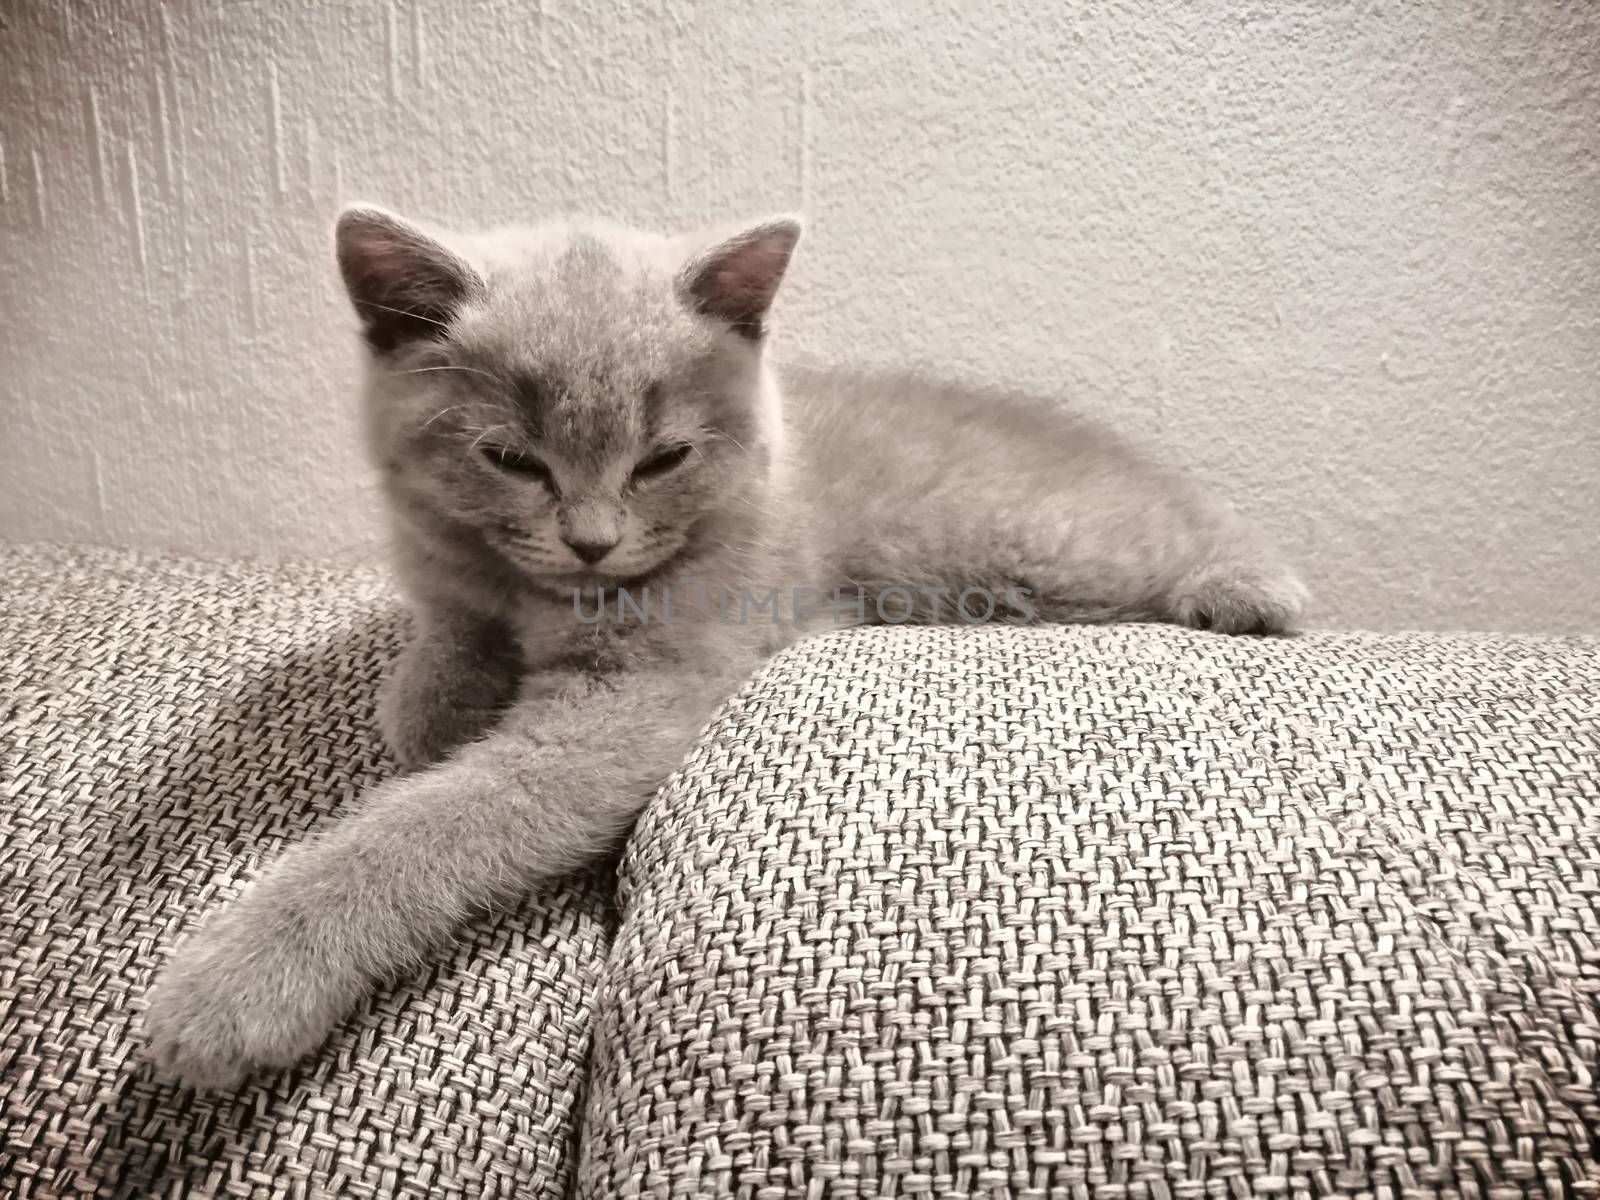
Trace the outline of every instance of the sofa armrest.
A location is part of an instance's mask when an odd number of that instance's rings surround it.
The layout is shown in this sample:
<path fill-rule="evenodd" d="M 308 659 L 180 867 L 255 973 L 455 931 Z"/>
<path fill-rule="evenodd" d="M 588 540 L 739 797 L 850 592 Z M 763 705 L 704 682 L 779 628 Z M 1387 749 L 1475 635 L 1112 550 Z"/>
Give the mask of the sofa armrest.
<path fill-rule="evenodd" d="M 1600 721 L 1600 640 L 1344 634 L 1269 641 L 1130 625 L 1107 628 L 872 630 L 816 637 L 780 657 L 723 712 L 683 771 L 642 820 L 621 869 L 622 920 L 602 993 L 578 1187 L 579 1196 L 1172 1196 L 1415 1192 L 1591 1194 L 1600 1187 Z"/>

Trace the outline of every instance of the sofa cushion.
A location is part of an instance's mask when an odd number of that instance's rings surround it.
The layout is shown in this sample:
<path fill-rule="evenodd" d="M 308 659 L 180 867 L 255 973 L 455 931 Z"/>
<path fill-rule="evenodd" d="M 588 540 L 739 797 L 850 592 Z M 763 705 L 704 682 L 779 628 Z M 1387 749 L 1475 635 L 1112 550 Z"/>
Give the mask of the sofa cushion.
<path fill-rule="evenodd" d="M 260 863 L 347 807 L 365 787 L 389 773 L 373 723 L 374 686 L 401 633 L 392 598 L 377 573 L 150 561 L 123 552 L 0 549 L 0 931 L 0 1195 L 8 1197 L 552 1197 L 564 1195 L 594 987 L 610 935 L 609 879 L 580 879 L 551 888 L 508 917 L 471 926 L 448 959 L 373 998 L 315 1057 L 230 1094 L 194 1094 L 157 1077 L 140 1062 L 128 1028 L 142 992 L 183 928 L 232 892 Z"/>
<path fill-rule="evenodd" d="M 875 630 L 823 636 L 791 649 L 744 689 L 642 820 L 621 867 L 621 922 L 600 1004 L 578 1191 L 582 1197 L 1171 1197 L 1350 1194 L 1597 1195 L 1600 1184 L 1600 639 L 1339 634 L 1266 641 L 1132 625 L 1106 628 Z"/>

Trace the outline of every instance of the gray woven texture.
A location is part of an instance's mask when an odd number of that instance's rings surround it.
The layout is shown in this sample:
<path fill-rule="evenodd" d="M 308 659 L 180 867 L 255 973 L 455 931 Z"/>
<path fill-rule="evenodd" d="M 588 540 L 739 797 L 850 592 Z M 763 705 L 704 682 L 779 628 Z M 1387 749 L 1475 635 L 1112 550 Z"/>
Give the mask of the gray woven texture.
<path fill-rule="evenodd" d="M 357 1196 L 1124 1197 L 1600 1195 L 1600 760 L 1600 641 L 1322 635 L 1268 643 L 1157 629 L 872 631 L 818 638 L 785 655 L 729 706 L 642 822 L 622 864 L 616 944 L 608 878 L 570 881 L 467 933 L 449 960 L 383 991 L 312 1060 L 227 1096 L 195 1097 L 139 1067 L 127 1031 L 136 999 L 180 931 L 285 844 L 333 817 L 388 768 L 371 721 L 376 681 L 401 632 L 380 577 L 339 571 L 150 562 L 114 552 L 1 550 L 0 563 L 0 1196 Z"/>
<path fill-rule="evenodd" d="M 0 1197 L 555 1197 L 566 1193 L 574 1113 L 580 1101 L 592 998 L 608 941 L 610 884 L 582 880 L 548 891 L 508 918 L 470 928 L 448 960 L 384 992 L 345 1025 L 313 1063 L 254 1082 L 237 1095 L 197 1096 L 159 1080 L 137 1062 L 128 1031 L 135 1001 L 181 930 L 278 850 L 346 807 L 365 786 L 389 773 L 372 719 L 376 682 L 402 631 L 379 577 L 330 571 L 147 563 L 121 553 L 0 550 L 0 1007 Z"/>
<path fill-rule="evenodd" d="M 1600 710 L 1600 641 L 1324 635 L 1275 642 L 1130 627 L 1102 629 L 872 631 L 808 641 L 751 684 L 636 831 L 619 879 L 623 922 L 602 993 L 578 1192 L 583 1196 L 1055 1198 L 1316 1195 L 1592 1196 L 1600 1194 Z"/>

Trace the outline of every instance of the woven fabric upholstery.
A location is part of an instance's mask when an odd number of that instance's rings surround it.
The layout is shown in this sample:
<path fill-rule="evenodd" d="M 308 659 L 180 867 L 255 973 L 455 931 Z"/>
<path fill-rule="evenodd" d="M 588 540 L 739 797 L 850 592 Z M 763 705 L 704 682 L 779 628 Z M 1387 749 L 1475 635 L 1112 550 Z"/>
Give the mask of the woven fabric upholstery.
<path fill-rule="evenodd" d="M 1334 635 L 1258 641 L 1140 626 L 1094 629 L 865 631 L 804 642 L 749 685 L 642 821 L 622 865 L 620 928 L 602 995 L 577 1192 L 584 1197 L 650 1196 L 1006 1198 L 1451 1195 L 1472 1198 L 1600 1195 L 1600 640 Z"/>
<path fill-rule="evenodd" d="M 381 576 L 332 570 L 150 561 L 114 552 L 7 549 L 0 561 L 0 1197 L 442 1196 L 1039 1197 L 1318 1195 L 1600 1196 L 1600 640 L 1345 635 L 1258 642 L 1162 629 L 865 631 L 804 642 L 746 686 L 644 818 L 624 861 L 615 945 L 608 877 L 571 880 L 464 934 L 455 955 L 379 994 L 307 1062 L 228 1095 L 196 1097 L 139 1066 L 128 1030 L 137 998 L 180 931 L 281 848 L 330 818 L 389 770 L 372 725 L 373 689 L 401 628 Z M 591 1010 L 600 1043 L 586 1067 Z"/>
<path fill-rule="evenodd" d="M 574 1112 L 581 1092 L 592 996 L 610 936 L 609 880 L 578 880 L 548 891 L 511 916 L 467 930 L 452 957 L 375 997 L 315 1058 L 228 1095 L 195 1095 L 154 1077 L 127 1034 L 135 1003 L 180 931 L 269 857 L 348 805 L 363 788 L 389 773 L 372 720 L 375 684 L 401 633 L 393 601 L 378 576 L 337 571 L 146 562 L 123 553 L 0 550 L 0 1180 L 2 1197 L 556 1197 L 566 1193 Z"/>

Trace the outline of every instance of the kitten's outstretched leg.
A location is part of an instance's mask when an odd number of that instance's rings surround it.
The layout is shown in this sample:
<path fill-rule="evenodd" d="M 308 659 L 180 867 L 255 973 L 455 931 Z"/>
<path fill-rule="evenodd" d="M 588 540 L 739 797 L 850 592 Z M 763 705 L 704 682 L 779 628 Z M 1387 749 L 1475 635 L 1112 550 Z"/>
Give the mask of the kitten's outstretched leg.
<path fill-rule="evenodd" d="M 1240 559 L 1212 561 L 1186 574 L 1174 586 L 1167 602 L 1171 618 L 1182 625 L 1225 633 L 1262 634 L 1282 633 L 1294 630 L 1310 596 L 1306 588 L 1290 570 L 1263 557 L 1258 560 Z"/>
<path fill-rule="evenodd" d="M 1242 527 L 1220 531 L 1198 522 L 1175 537 L 1153 538 L 1141 551 L 1146 557 L 1136 570 L 1105 569 L 1071 562 L 1067 571 L 1054 562 L 1018 563 L 1015 576 L 1028 582 L 1038 615 L 1047 620 L 1155 620 L 1228 634 L 1279 634 L 1296 629 L 1310 595 L 1297 576 Z"/>
<path fill-rule="evenodd" d="M 678 671 L 615 676 L 539 676 L 536 694 L 519 699 L 496 731 L 432 769 L 388 782 L 371 793 L 362 808 L 321 837 L 288 852 L 228 906 L 210 915 L 181 943 L 149 995 L 144 1023 L 152 1057 L 160 1066 L 197 1086 L 231 1086 L 253 1067 L 287 1065 L 320 1044 L 334 1023 L 373 986 L 435 949 L 472 912 L 520 898 L 537 882 L 568 872 L 615 847 L 653 791 L 679 762 L 730 681 L 694 675 Z"/>
<path fill-rule="evenodd" d="M 1123 492 L 1104 488 L 1085 506 L 1080 497 L 1064 496 L 1062 511 L 1070 515 L 1057 526 L 1023 525 L 1033 536 L 1022 540 L 1022 554 L 1035 556 L 1018 564 L 1016 576 L 1035 583 L 1043 616 L 1074 621 L 1074 608 L 1083 597 L 1102 608 L 1088 619 L 1160 620 L 1228 634 L 1277 634 L 1295 630 L 1310 597 L 1307 589 L 1264 539 L 1225 502 L 1195 482 L 1144 463 L 1130 455 L 1122 465 Z"/>
<path fill-rule="evenodd" d="M 993 517 L 976 534 L 956 520 L 885 537 L 850 564 L 845 577 L 867 591 L 866 611 L 889 621 L 893 612 L 932 622 L 996 620 L 1066 622 L 1161 621 L 1232 634 L 1286 632 L 1296 628 L 1309 594 L 1296 575 L 1224 506 L 1196 494 L 1183 502 L 1089 510 L 1066 520 L 1018 506 Z"/>
<path fill-rule="evenodd" d="M 458 613 L 427 613 L 420 615 L 419 629 L 384 684 L 378 718 L 390 749 L 401 766 L 409 770 L 433 764 L 453 750 L 492 729 L 514 699 L 523 664 L 510 630 L 496 623 Z"/>

